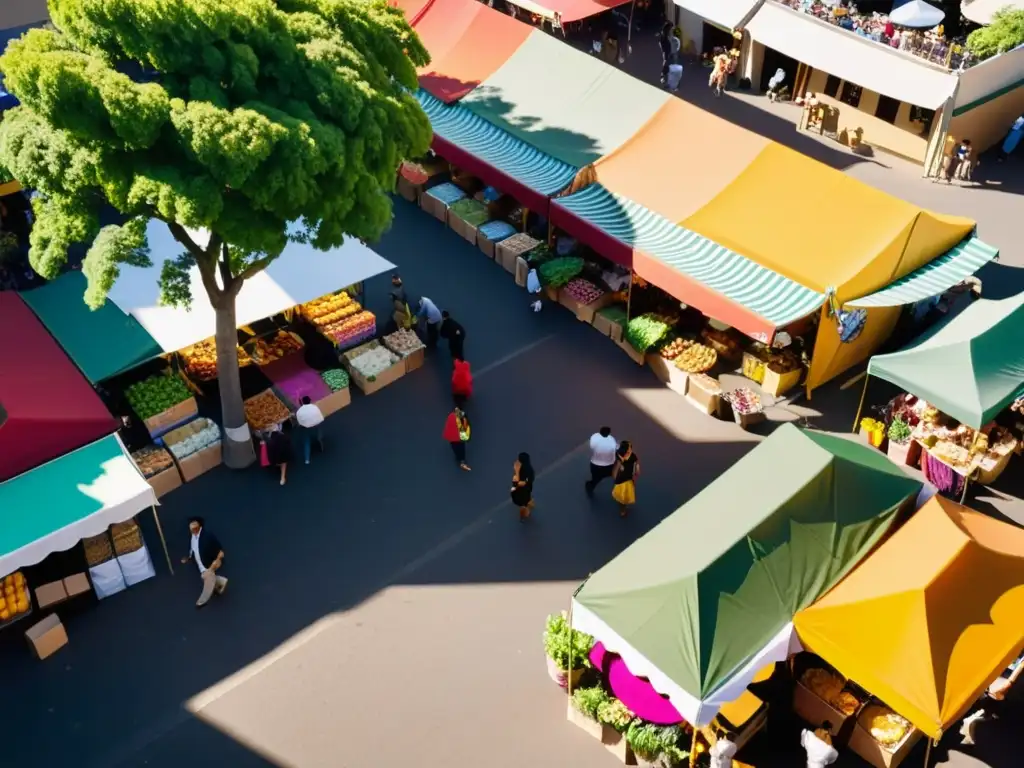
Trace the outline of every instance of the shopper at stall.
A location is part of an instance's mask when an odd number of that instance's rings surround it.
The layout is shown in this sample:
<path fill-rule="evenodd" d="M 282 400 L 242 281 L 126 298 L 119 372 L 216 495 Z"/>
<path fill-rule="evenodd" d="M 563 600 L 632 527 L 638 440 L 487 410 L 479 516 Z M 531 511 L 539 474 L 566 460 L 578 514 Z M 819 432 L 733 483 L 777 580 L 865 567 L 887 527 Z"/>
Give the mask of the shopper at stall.
<path fill-rule="evenodd" d="M 454 366 L 452 378 L 452 385 L 453 397 L 460 406 L 473 395 L 473 383 L 471 369 L 469 363 L 463 360 L 456 360 Z"/>
<path fill-rule="evenodd" d="M 724 737 L 720 737 L 711 748 L 709 752 L 710 764 L 710 768 L 732 768 L 733 762 L 732 758 L 736 754 L 737 750 L 736 744 Z"/>
<path fill-rule="evenodd" d="M 189 553 L 180 560 L 184 565 L 191 559 L 195 561 L 201 575 L 203 586 L 195 607 L 200 608 L 207 604 L 214 593 L 223 595 L 229 580 L 217 572 L 222 568 L 225 555 L 222 546 L 214 534 L 206 531 L 204 519 L 198 516 L 194 516 L 189 519 L 190 542 Z"/>
<path fill-rule="evenodd" d="M 801 744 L 805 749 L 807 760 L 807 768 L 824 768 L 838 760 L 838 751 L 832 746 L 831 733 L 832 724 L 827 720 L 815 731 L 803 730 L 801 736 Z"/>
<path fill-rule="evenodd" d="M 323 447 L 322 425 L 324 421 L 324 417 L 319 407 L 312 403 L 310 396 L 302 396 L 302 404 L 296 412 L 296 420 L 300 426 L 304 453 L 305 464 L 310 465 L 312 446 L 315 439 L 322 451 Z"/>
<path fill-rule="evenodd" d="M 391 278 L 392 290 L 389 294 L 393 305 L 393 319 L 396 325 L 402 329 L 411 329 L 415 327 L 416 323 L 415 315 L 413 314 L 408 296 L 404 288 L 403 281 L 398 273 L 394 273 Z"/>
<path fill-rule="evenodd" d="M 672 44 L 671 39 L 673 32 L 673 24 L 666 20 L 659 35 L 659 47 L 661 51 L 663 59 L 660 82 L 663 84 L 667 83 L 668 71 L 671 62 Z"/>
<path fill-rule="evenodd" d="M 640 471 L 639 461 L 629 441 L 622 441 L 616 454 L 616 462 L 613 470 L 614 486 L 612 492 L 612 498 L 620 505 L 620 517 L 627 517 L 630 507 L 635 504 L 635 483 Z"/>
<path fill-rule="evenodd" d="M 471 467 L 467 464 L 466 446 L 471 436 L 471 426 L 468 417 L 462 409 L 460 405 L 456 405 L 453 410 L 447 417 L 442 436 L 450 445 L 456 460 L 460 468 L 465 471 L 471 471 Z"/>
<path fill-rule="evenodd" d="M 464 351 L 465 331 L 463 327 L 451 317 L 449 312 L 446 310 L 442 312 L 442 321 L 439 330 L 440 337 L 447 339 L 451 355 L 454 361 L 460 361 L 464 360 Z"/>
<path fill-rule="evenodd" d="M 418 310 L 416 315 L 417 321 L 421 321 L 425 323 L 426 343 L 428 348 L 435 348 L 438 342 L 440 326 L 443 320 L 442 314 L 432 300 L 425 296 L 420 298 L 418 305 Z"/>
<path fill-rule="evenodd" d="M 271 434 L 267 444 L 269 461 L 271 465 L 280 468 L 280 485 L 285 485 L 287 480 L 287 467 L 293 456 L 293 448 L 291 434 L 291 421 L 285 421 L 281 426 L 281 430 L 276 430 Z"/>
<path fill-rule="evenodd" d="M 532 495 L 535 473 L 528 453 L 521 452 L 513 466 L 514 471 L 510 493 L 511 500 L 519 509 L 519 519 L 521 523 L 529 519 L 531 512 L 535 505 Z"/>
<path fill-rule="evenodd" d="M 590 479 L 584 483 L 587 495 L 592 497 L 596 487 L 602 480 L 611 476 L 616 463 L 616 454 L 618 443 L 612 434 L 610 427 L 604 426 L 597 432 L 592 435 L 589 442 L 590 450 Z"/>

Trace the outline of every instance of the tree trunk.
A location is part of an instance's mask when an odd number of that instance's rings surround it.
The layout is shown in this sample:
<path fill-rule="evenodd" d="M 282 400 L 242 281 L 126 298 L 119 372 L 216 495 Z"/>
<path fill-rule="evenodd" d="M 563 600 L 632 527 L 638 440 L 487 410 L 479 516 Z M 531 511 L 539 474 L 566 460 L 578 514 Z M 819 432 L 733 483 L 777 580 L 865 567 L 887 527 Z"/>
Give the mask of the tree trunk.
<path fill-rule="evenodd" d="M 216 317 L 216 343 L 218 376 L 223 423 L 222 451 L 224 464 L 233 469 L 241 469 L 255 462 L 255 454 L 244 411 L 237 353 L 237 332 L 234 294 L 221 295 L 214 306 Z"/>

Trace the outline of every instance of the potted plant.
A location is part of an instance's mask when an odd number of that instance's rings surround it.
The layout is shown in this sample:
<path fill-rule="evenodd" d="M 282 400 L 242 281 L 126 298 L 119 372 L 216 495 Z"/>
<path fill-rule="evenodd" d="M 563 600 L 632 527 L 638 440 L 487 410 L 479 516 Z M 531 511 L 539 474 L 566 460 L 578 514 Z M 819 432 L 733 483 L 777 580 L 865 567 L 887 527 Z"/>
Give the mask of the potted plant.
<path fill-rule="evenodd" d="M 597 719 L 603 725 L 602 742 L 608 750 L 614 754 L 623 764 L 632 765 L 636 763 L 634 754 L 625 735 L 626 731 L 635 718 L 634 714 L 623 702 L 616 698 L 610 696 L 606 701 L 600 704 L 597 711 Z"/>
<path fill-rule="evenodd" d="M 689 756 L 688 752 L 679 747 L 684 731 L 678 726 L 659 726 L 639 720 L 634 720 L 627 729 L 626 737 L 639 763 L 657 768 L 673 768 L 686 762 Z"/>
<path fill-rule="evenodd" d="M 601 707 L 609 701 L 609 695 L 601 685 L 579 688 L 574 690 L 569 700 L 568 719 L 597 740 L 602 741 L 604 726 L 598 719 L 598 713 Z"/>
<path fill-rule="evenodd" d="M 566 611 L 548 616 L 543 636 L 549 676 L 563 688 L 567 688 L 571 675 L 573 686 L 577 684 L 584 670 L 590 666 L 589 654 L 594 642 L 593 637 L 582 632 L 571 630 Z"/>
<path fill-rule="evenodd" d="M 901 416 L 894 416 L 890 423 L 887 434 L 888 438 L 887 456 L 895 463 L 902 466 L 909 465 L 917 458 L 913 449 L 918 445 L 911 440 L 912 428 Z"/>

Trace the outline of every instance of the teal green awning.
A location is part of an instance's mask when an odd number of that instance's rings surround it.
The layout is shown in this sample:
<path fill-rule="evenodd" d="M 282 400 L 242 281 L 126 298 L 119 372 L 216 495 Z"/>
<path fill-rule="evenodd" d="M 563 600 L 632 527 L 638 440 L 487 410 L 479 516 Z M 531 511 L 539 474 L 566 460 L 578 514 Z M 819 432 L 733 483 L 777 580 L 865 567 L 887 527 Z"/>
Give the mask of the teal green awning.
<path fill-rule="evenodd" d="M 69 549 L 83 538 L 101 533 L 114 523 L 125 521 L 156 503 L 154 492 L 125 451 L 119 437 L 111 435 L 0 484 L 0 574 L 5 575 L 39 562 L 52 553 Z"/>
<path fill-rule="evenodd" d="M 434 133 L 518 181 L 547 196 L 558 193 L 569 185 L 577 173 L 578 169 L 547 154 L 496 126 L 462 106 L 446 104 L 420 88 L 416 95 L 431 122 Z"/>
<path fill-rule="evenodd" d="M 125 313 L 110 301 L 98 310 L 91 311 L 84 302 L 86 279 L 80 271 L 71 271 L 42 287 L 21 294 L 23 299 L 90 382 L 95 384 L 160 355 L 164 352 L 133 316 Z"/>
<path fill-rule="evenodd" d="M 959 314 L 933 329 L 911 346 L 896 352 L 872 357 L 868 367 L 868 374 L 884 379 L 925 400 L 941 411 L 974 428 L 981 428 L 1017 398 L 1024 395 L 1024 293 L 1004 300 L 977 300 Z"/>
<path fill-rule="evenodd" d="M 599 184 L 593 184 L 575 194 L 555 199 L 551 218 L 558 224 L 556 212 L 559 206 L 631 247 L 660 261 L 681 277 L 698 284 L 765 320 L 766 327 L 781 328 L 818 310 L 824 302 L 824 296 L 675 223 L 632 201 L 614 194 Z M 722 321 L 739 326 L 728 317 L 717 316 L 693 300 L 694 305 Z M 671 285 L 657 282 L 660 287 L 686 301 Z M 636 254 L 633 261 L 642 274 L 643 268 Z"/>
<path fill-rule="evenodd" d="M 983 266 L 997 258 L 1000 251 L 972 235 L 966 238 L 954 248 L 925 265 L 879 291 L 848 303 L 848 306 L 868 308 L 898 306 L 915 303 L 943 293 L 975 273 Z"/>

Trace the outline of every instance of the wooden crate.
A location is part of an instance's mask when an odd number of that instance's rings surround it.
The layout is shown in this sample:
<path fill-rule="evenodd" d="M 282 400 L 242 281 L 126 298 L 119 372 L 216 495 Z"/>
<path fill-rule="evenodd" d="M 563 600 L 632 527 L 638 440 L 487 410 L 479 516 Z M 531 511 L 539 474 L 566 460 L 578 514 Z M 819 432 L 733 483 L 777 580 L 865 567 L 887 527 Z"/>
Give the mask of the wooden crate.
<path fill-rule="evenodd" d="M 615 342 L 633 361 L 642 366 L 645 364 L 645 355 L 634 348 L 628 340 L 620 339 Z"/>
<path fill-rule="evenodd" d="M 325 418 L 347 406 L 351 403 L 351 395 L 349 387 L 335 391 L 315 403 Z"/>
<path fill-rule="evenodd" d="M 476 241 L 478 247 L 481 252 L 490 259 L 494 259 L 497 244 L 478 231 Z"/>
<path fill-rule="evenodd" d="M 471 244 L 475 244 L 477 240 L 478 228 L 455 215 L 448 215 L 448 222 L 449 228 Z"/>
<path fill-rule="evenodd" d="M 420 208 L 443 223 L 447 223 L 448 211 L 448 205 L 439 199 L 425 192 L 420 197 Z"/>
<path fill-rule="evenodd" d="M 848 747 L 867 762 L 876 768 L 897 768 L 909 754 L 924 735 L 919 729 L 913 728 L 894 751 L 889 751 L 872 738 L 868 732 L 858 723 L 854 724 L 848 743 Z"/>

